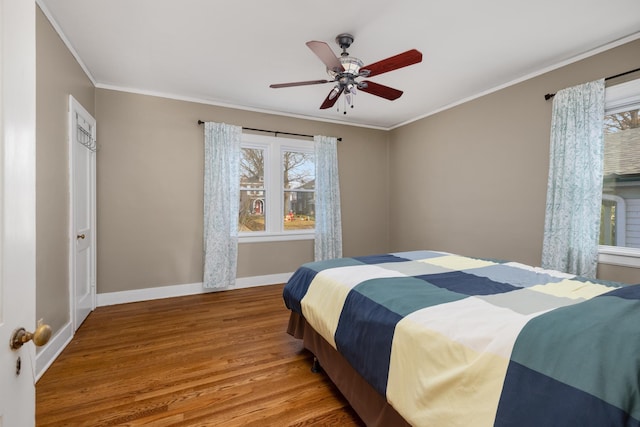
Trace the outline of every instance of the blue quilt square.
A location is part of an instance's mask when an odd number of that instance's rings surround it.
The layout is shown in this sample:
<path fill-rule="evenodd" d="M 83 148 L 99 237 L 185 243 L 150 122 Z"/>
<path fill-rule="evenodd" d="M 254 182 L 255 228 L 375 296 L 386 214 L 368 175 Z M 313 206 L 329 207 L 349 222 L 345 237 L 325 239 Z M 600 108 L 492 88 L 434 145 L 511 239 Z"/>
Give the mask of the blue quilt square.
<path fill-rule="evenodd" d="M 481 277 L 463 272 L 459 271 L 446 272 L 448 273 L 421 275 L 416 277 L 434 285 L 460 294 L 469 295 L 489 295 L 508 292 L 519 289 L 519 287 L 513 286 L 505 283 L 497 282 L 485 277 Z"/>
<path fill-rule="evenodd" d="M 494 427 L 519 427 L 562 426 L 598 427 L 613 426 L 638 427 L 640 423 L 620 409 L 590 394 L 549 377 L 515 362 L 511 361 L 508 368 L 496 416 Z"/>
<path fill-rule="evenodd" d="M 601 295 L 598 297 L 615 296 L 621 298 L 633 300 L 633 299 L 637 300 L 640 299 L 640 285 L 632 285 L 628 286 L 624 286 L 612 291 Z"/>
<path fill-rule="evenodd" d="M 283 289 L 283 298 L 287 308 L 297 313 L 302 315 L 301 305 L 301 301 L 306 294 L 311 283 L 318 272 L 306 267 L 300 267 L 291 277 Z"/>
<path fill-rule="evenodd" d="M 352 290 L 346 298 L 335 334 L 335 341 L 338 350 L 362 377 L 366 379 L 382 396 L 386 396 L 386 391 L 392 342 L 396 324 L 402 317 L 356 291 Z"/>
<path fill-rule="evenodd" d="M 424 250 L 414 250 L 416 251 L 397 252 L 391 254 L 393 255 L 404 258 L 408 260 L 420 260 L 436 258 L 450 255 L 449 253 Z"/>
<path fill-rule="evenodd" d="M 384 263 L 399 262 L 408 261 L 408 259 L 397 256 L 390 254 L 379 254 L 377 255 L 366 256 L 356 257 L 351 257 L 354 259 L 366 264 L 379 264 Z"/>

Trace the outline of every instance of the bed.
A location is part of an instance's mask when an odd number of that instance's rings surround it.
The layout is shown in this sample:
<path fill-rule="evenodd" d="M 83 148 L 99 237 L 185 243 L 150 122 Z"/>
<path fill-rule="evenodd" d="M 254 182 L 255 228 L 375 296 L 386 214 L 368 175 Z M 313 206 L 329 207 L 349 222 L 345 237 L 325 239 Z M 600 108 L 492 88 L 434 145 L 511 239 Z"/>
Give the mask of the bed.
<path fill-rule="evenodd" d="M 619 426 L 640 426 L 640 286 L 592 280 L 512 262 L 467 257 L 449 253 L 426 250 L 337 259 L 303 264 L 292 276 L 283 290 L 284 303 L 290 311 L 289 333 L 301 339 L 367 426 Z"/>

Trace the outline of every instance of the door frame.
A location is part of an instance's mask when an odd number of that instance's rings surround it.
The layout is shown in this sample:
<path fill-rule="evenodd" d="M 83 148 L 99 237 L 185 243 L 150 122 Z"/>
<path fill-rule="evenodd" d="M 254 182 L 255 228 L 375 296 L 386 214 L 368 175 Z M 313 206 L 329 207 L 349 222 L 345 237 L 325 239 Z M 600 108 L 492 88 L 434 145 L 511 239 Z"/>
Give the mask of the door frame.
<path fill-rule="evenodd" d="M 74 145 L 77 144 L 75 137 L 76 123 L 75 116 L 76 112 L 92 122 L 92 139 L 96 141 L 96 122 L 92 115 L 71 95 L 69 95 L 68 109 L 69 113 L 68 134 L 69 184 L 70 195 L 69 208 L 69 284 L 70 316 L 74 335 L 84 319 L 80 320 L 77 318 L 76 301 L 76 232 L 77 228 L 75 211 L 76 195 L 76 180 Z M 91 311 L 95 310 L 96 304 L 96 201 L 96 156 L 94 151 L 90 158 L 90 168 L 91 172 L 90 183 L 91 194 L 90 207 L 91 211 L 90 220 L 91 235 L 89 236 L 91 252 L 90 280 L 91 298 Z"/>

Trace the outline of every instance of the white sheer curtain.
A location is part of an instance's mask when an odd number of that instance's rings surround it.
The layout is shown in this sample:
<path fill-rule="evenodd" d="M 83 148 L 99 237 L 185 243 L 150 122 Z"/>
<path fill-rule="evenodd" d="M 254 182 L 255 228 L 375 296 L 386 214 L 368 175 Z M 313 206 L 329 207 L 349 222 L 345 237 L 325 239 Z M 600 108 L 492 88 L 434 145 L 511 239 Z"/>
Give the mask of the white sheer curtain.
<path fill-rule="evenodd" d="M 603 170 L 604 79 L 561 90 L 555 96 L 553 102 L 550 159 L 542 260 L 543 267 L 592 278 L 596 277 Z"/>
<path fill-rule="evenodd" d="M 204 288 L 217 288 L 234 286 L 236 277 L 238 232 L 240 147 L 242 131 L 241 127 L 221 123 L 205 122 L 204 155 L 204 269 L 203 284 Z"/>
<path fill-rule="evenodd" d="M 342 257 L 342 234 L 340 200 L 337 152 L 337 141 L 336 137 L 314 136 L 315 145 L 316 182 L 315 191 L 316 204 L 315 241 L 315 261 Z"/>

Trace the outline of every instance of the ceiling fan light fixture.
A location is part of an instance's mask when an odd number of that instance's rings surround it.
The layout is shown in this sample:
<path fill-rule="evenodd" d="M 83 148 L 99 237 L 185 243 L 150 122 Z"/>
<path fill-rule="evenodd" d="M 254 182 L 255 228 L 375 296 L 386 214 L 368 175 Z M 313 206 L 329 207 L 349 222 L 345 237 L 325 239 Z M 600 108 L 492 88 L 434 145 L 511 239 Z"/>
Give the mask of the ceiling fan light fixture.
<path fill-rule="evenodd" d="M 331 91 L 328 97 L 329 100 L 331 100 L 335 98 L 340 92 L 340 88 L 339 85 L 336 85 Z"/>

